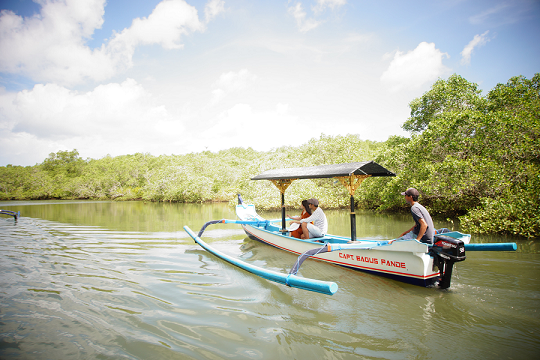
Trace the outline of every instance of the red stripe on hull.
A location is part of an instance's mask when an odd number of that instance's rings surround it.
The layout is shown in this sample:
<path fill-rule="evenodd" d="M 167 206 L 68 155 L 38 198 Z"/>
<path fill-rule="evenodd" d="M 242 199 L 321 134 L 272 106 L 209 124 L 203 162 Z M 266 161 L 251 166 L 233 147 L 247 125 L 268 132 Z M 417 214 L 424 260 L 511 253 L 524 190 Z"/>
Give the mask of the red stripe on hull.
<path fill-rule="evenodd" d="M 312 258 L 332 264 L 357 270 L 385 276 L 410 283 L 404 279 L 408 279 L 415 280 L 411 283 L 423 286 L 427 286 L 432 285 L 438 280 L 439 276 L 438 272 L 427 276 L 417 275 L 385 270 L 346 263 L 338 261 L 325 259 L 320 257 L 312 256 Z M 267 241 L 247 230 L 246 226 L 242 225 L 244 231 L 250 236 L 266 244 L 285 251 L 299 255 L 303 254 L 302 253 L 289 249 Z"/>

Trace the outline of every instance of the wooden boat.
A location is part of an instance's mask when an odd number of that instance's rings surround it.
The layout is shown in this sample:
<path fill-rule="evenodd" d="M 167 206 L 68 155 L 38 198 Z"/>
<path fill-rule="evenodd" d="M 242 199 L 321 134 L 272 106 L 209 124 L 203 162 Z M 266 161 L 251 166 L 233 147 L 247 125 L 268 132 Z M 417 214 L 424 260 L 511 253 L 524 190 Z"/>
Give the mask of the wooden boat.
<path fill-rule="evenodd" d="M 256 176 L 251 180 L 271 180 L 280 191 L 282 207 L 281 227 L 275 224 L 280 220 L 266 220 L 257 213 L 254 205 L 245 204 L 239 194 L 239 203 L 236 207 L 236 214 L 239 220 L 225 220 L 211 221 L 205 224 L 198 235 L 199 240 L 204 230 L 208 225 L 219 222 L 240 224 L 249 237 L 280 249 L 300 255 L 289 274 L 295 275 L 304 260 L 310 258 L 349 268 L 379 275 L 420 286 L 432 286 L 437 284 L 442 288 L 449 288 L 454 263 L 465 260 L 465 251 L 514 251 L 518 248 L 515 243 L 496 244 L 475 244 L 469 247 L 470 235 L 444 229 L 438 231 L 433 245 L 420 242 L 414 239 L 410 240 L 394 239 L 382 241 L 367 239 L 357 240 L 356 235 L 356 226 L 354 196 L 355 191 L 364 180 L 370 177 L 395 176 L 392 172 L 372 161 L 342 164 L 270 170 Z M 351 237 L 346 237 L 327 234 L 324 237 L 304 240 L 291 237 L 286 225 L 285 208 L 285 192 L 292 182 L 299 179 L 316 179 L 318 178 L 336 178 L 349 190 L 350 200 Z"/>
<path fill-rule="evenodd" d="M 0 208 L 0 214 L 11 216 L 13 216 L 16 221 L 19 216 L 20 218 L 20 212 L 18 212 L 7 210 L 1 210 Z"/>
<path fill-rule="evenodd" d="M 246 233 L 250 238 L 258 240 L 274 247 L 300 255 L 308 251 L 323 247 L 321 241 L 330 246 L 330 251 L 319 252 L 310 256 L 311 258 L 358 270 L 375 273 L 417 285 L 428 286 L 439 280 L 439 270 L 434 268 L 433 259 L 429 254 L 428 245 L 412 240 L 380 241 L 370 240 L 359 240 L 349 245 L 350 238 L 331 235 L 326 235 L 322 238 L 304 240 L 290 237 L 288 232 L 284 232 L 277 226 L 271 222 L 265 223 L 263 218 L 257 214 L 253 205 L 238 205 L 236 211 L 239 218 L 243 220 L 261 220 L 260 225 L 242 225 Z"/>

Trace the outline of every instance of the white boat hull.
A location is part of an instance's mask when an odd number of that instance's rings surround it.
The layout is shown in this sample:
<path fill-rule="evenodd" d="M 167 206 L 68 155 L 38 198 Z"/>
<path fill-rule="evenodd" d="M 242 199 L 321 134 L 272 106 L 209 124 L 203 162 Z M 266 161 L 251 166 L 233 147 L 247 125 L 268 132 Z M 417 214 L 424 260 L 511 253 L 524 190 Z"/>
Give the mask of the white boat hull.
<path fill-rule="evenodd" d="M 358 240 L 354 244 L 365 249 L 346 249 L 312 255 L 314 259 L 353 269 L 380 275 L 408 283 L 423 286 L 430 286 L 435 284 L 440 278 L 439 268 L 434 267 L 433 258 L 428 252 L 428 245 L 414 240 L 395 240 L 388 244 L 380 245 L 381 241 L 371 240 Z M 288 233 L 281 233 L 279 227 L 269 222 L 264 222 L 264 219 L 257 214 L 253 205 L 237 205 L 237 214 L 240 220 L 260 220 L 261 224 L 252 224 L 242 225 L 247 235 L 254 239 L 283 250 L 299 255 L 309 250 L 324 246 L 321 242 L 310 240 L 303 240 L 288 236 Z M 338 236 L 327 235 L 323 238 L 317 239 L 324 243 L 337 244 L 346 244 L 350 239 Z"/>

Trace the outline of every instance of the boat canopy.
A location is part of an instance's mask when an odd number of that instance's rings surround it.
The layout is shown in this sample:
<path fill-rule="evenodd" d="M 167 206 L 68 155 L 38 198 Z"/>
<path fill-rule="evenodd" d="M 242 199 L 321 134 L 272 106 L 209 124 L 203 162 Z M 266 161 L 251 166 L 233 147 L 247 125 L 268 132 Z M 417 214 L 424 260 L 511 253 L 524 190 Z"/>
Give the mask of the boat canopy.
<path fill-rule="evenodd" d="M 354 175 L 367 175 L 375 177 L 390 176 L 396 176 L 394 173 L 373 161 L 366 161 L 364 162 L 357 162 L 341 164 L 326 165 L 306 167 L 295 168 L 275 169 L 266 171 L 252 178 L 252 180 L 265 180 L 308 179 L 325 178 L 342 177 Z"/>
<path fill-rule="evenodd" d="M 350 214 L 351 218 L 351 240 L 356 241 L 356 227 L 354 203 L 354 193 L 361 183 L 368 177 L 379 177 L 396 176 L 394 173 L 373 161 L 360 162 L 295 168 L 275 169 L 266 171 L 250 179 L 253 180 L 269 180 L 281 191 L 282 219 L 282 231 L 286 232 L 285 205 L 285 191 L 290 186 L 293 181 L 301 179 L 336 178 L 346 187 L 350 195 L 351 210 Z"/>

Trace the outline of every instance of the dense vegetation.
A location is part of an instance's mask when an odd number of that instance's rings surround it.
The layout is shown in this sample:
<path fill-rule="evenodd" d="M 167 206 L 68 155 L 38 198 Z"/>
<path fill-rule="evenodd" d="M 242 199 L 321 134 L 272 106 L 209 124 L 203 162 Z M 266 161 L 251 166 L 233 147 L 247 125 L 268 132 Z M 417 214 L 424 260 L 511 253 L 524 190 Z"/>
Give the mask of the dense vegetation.
<path fill-rule="evenodd" d="M 396 177 L 367 179 L 356 193 L 357 207 L 384 211 L 401 211 L 408 209 L 399 193 L 411 185 L 422 192 L 421 202 L 434 214 L 449 217 L 459 217 L 465 230 L 478 233 L 509 233 L 532 237 L 540 235 L 540 73 L 531 78 L 514 77 L 505 84 L 499 84 L 484 97 L 476 85 L 455 74 L 447 80 L 438 80 L 427 93 L 411 102 L 411 116 L 402 127 L 411 133 L 410 137 L 391 137 L 385 143 L 362 140 L 356 135 L 330 137 L 324 135 L 298 147 L 283 147 L 267 152 L 257 152 L 252 149 L 234 148 L 215 153 L 207 152 L 158 157 L 147 154 L 139 154 L 83 160 L 76 150 L 53 153 L 40 164 L 28 167 L 12 166 L 0 167 L 0 200 L 21 199 L 100 199 L 190 202 L 234 201 L 237 193 L 242 193 L 245 200 L 264 208 L 277 208 L 280 204 L 279 191 L 268 181 L 249 181 L 254 176 L 267 169 L 374 160 L 396 173 Z M 335 180 L 301 180 L 293 183 L 287 192 L 287 206 L 297 206 L 301 199 L 317 196 L 325 208 L 346 207 L 349 201 L 347 191 Z"/>
<path fill-rule="evenodd" d="M 399 189 L 409 186 L 417 187 L 423 192 L 422 202 L 434 213 L 453 215 L 462 215 L 462 226 L 472 232 L 481 233 L 511 233 L 531 237 L 540 235 L 540 74 L 535 74 L 532 80 L 521 77 L 514 77 L 505 84 L 499 84 L 483 98 L 477 86 L 456 75 L 446 81 L 440 80 L 433 85 L 431 90 L 411 103 L 411 116 L 402 127 L 412 133 L 410 138 L 389 138 L 377 159 L 396 172 L 398 176 L 387 182 L 380 191 L 369 190 L 369 194 L 377 194 L 382 201 L 379 207 L 390 209 L 400 205 L 395 195 Z"/>

